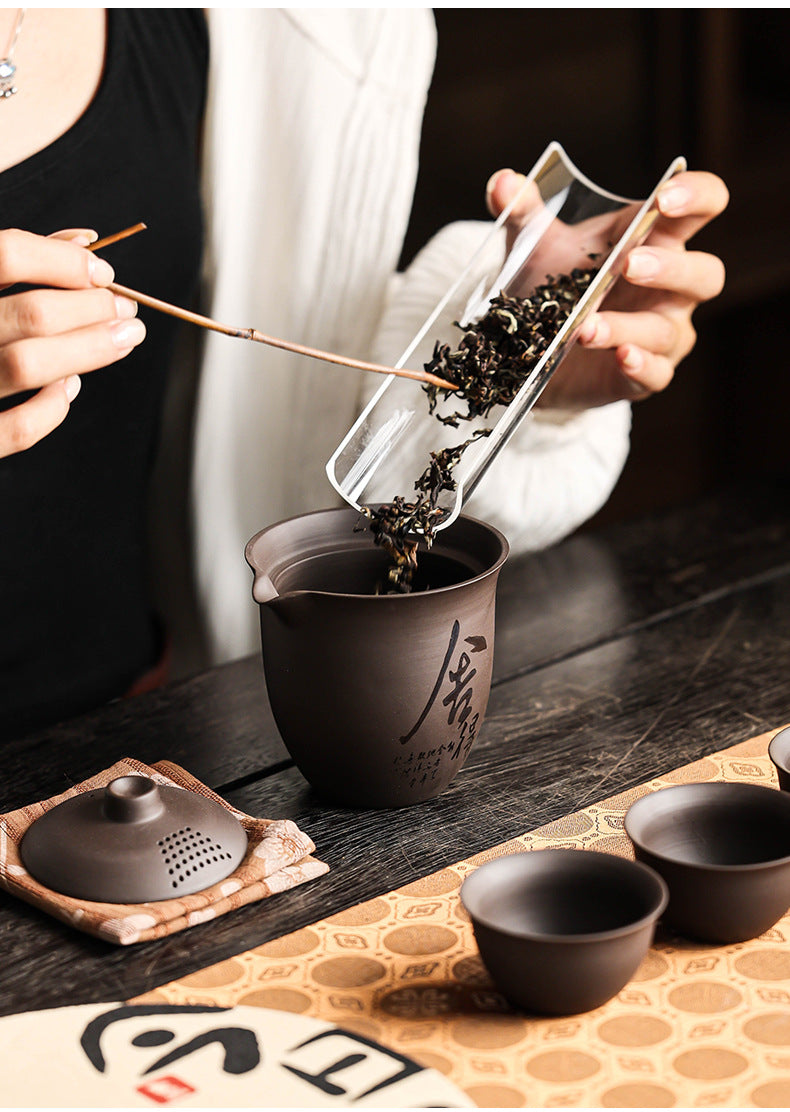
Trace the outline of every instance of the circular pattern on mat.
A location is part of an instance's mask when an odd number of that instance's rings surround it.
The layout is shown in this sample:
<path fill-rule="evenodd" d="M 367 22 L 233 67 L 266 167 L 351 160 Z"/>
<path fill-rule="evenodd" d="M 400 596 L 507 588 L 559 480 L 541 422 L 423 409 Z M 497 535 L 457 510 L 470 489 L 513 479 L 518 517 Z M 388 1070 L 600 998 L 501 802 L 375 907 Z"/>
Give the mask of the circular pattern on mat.
<path fill-rule="evenodd" d="M 385 992 L 378 998 L 376 1006 L 387 1015 L 407 1019 L 430 1019 L 445 1015 L 477 1010 L 468 989 L 462 986 L 452 984 L 436 987 L 429 984 L 416 984 L 412 987 L 391 989 Z"/>
<path fill-rule="evenodd" d="M 459 982 L 466 985 L 491 987 L 493 983 L 489 974 L 479 956 L 471 956 L 463 958 L 452 966 L 453 977 Z"/>
<path fill-rule="evenodd" d="M 456 890 L 460 885 L 462 879 L 454 869 L 444 869 L 410 884 L 399 890 L 403 895 L 420 897 L 438 895 Z"/>
<path fill-rule="evenodd" d="M 727 1011 L 739 1005 L 744 997 L 733 985 L 718 982 L 692 981 L 677 986 L 668 993 L 668 1002 L 680 1011 L 698 1014 L 712 1014 Z"/>
<path fill-rule="evenodd" d="M 734 967 L 736 971 L 746 977 L 758 980 L 775 981 L 784 981 L 790 979 L 790 951 L 782 950 L 760 950 L 740 955 L 734 962 Z"/>
<path fill-rule="evenodd" d="M 335 957 L 313 966 L 311 973 L 312 979 L 322 985 L 338 988 L 349 988 L 365 986 L 383 978 L 386 973 L 386 967 L 382 962 L 365 957 Z"/>
<path fill-rule="evenodd" d="M 557 1050 L 543 1053 L 529 1060 L 526 1065 L 527 1070 L 532 1076 L 541 1080 L 560 1082 L 576 1082 L 589 1078 L 599 1071 L 601 1066 L 597 1058 L 585 1052 L 576 1050 Z"/>
<path fill-rule="evenodd" d="M 231 959 L 225 962 L 182 978 L 180 982 L 189 988 L 202 989 L 208 989 L 220 987 L 232 984 L 241 979 L 245 970 L 243 965 L 237 961 Z"/>
<path fill-rule="evenodd" d="M 595 848 L 597 852 L 610 853 L 620 856 L 632 856 L 630 849 L 630 843 L 625 835 L 623 834 L 602 838 L 596 839 Z"/>
<path fill-rule="evenodd" d="M 665 957 L 654 950 L 650 950 L 645 957 L 632 978 L 632 982 L 643 982 L 656 979 L 664 975 L 669 970 L 669 963 Z"/>
<path fill-rule="evenodd" d="M 716 780 L 719 776 L 720 768 L 716 761 L 709 759 L 702 759 L 682 768 L 664 775 L 662 779 L 671 784 L 677 784 L 695 781 Z"/>
<path fill-rule="evenodd" d="M 682 1076 L 689 1078 L 708 1081 L 732 1078 L 747 1069 L 749 1062 L 743 1055 L 720 1046 L 689 1050 L 675 1058 L 672 1064 L 675 1070 Z"/>
<path fill-rule="evenodd" d="M 744 1023 L 743 1030 L 745 1035 L 752 1040 L 762 1045 L 775 1046 L 790 1046 L 790 1011 L 763 1014 L 749 1019 Z"/>
<path fill-rule="evenodd" d="M 477 1050 L 503 1049 L 519 1042 L 524 1036 L 526 1029 L 526 1021 L 520 1018 L 492 1014 L 479 1018 L 472 1016 L 455 1021 L 452 1025 L 452 1037 L 459 1046 Z"/>
<path fill-rule="evenodd" d="M 647 1015 L 638 1014 L 624 1014 L 603 1022 L 598 1028 L 598 1035 L 606 1043 L 620 1047 L 648 1047 L 661 1042 L 671 1036 L 673 1028 L 666 1020 Z"/>
<path fill-rule="evenodd" d="M 364 926 L 381 921 L 389 915 L 390 906 L 385 899 L 375 899 L 329 917 L 326 922 L 339 926 Z"/>
<path fill-rule="evenodd" d="M 473 1085 L 466 1090 L 467 1094 L 479 1108 L 518 1108 L 524 1106 L 524 1098 L 521 1092 L 515 1089 L 500 1085 Z"/>
<path fill-rule="evenodd" d="M 757 1087 L 751 1094 L 754 1104 L 758 1107 L 771 1107 L 787 1109 L 790 1105 L 790 1080 L 778 1080 L 766 1083 Z"/>
<path fill-rule="evenodd" d="M 435 1069 L 444 1074 L 450 1074 L 453 1064 L 449 1059 L 433 1052 L 421 1050 L 417 1056 L 419 1063 L 427 1068 Z"/>
<path fill-rule="evenodd" d="M 602 1094 L 602 1107 L 622 1108 L 671 1107 L 677 1103 L 673 1093 L 667 1088 L 649 1083 L 634 1082 L 613 1087 Z"/>
<path fill-rule="evenodd" d="M 309 1009 L 311 1002 L 309 995 L 292 989 L 284 988 L 271 988 L 267 989 L 258 989 L 245 994 L 239 998 L 238 1003 L 241 1005 L 268 1008 L 296 1014 L 304 1013 Z"/>
<path fill-rule="evenodd" d="M 296 957 L 310 952 L 316 949 L 320 943 L 320 938 L 315 932 L 307 928 L 269 942 L 255 948 L 254 952 L 264 957 L 281 958 Z"/>
<path fill-rule="evenodd" d="M 399 928 L 385 935 L 383 941 L 385 946 L 393 953 L 404 955 L 431 955 L 448 950 L 458 944 L 458 934 L 442 926 L 430 926 L 420 925 Z"/>
<path fill-rule="evenodd" d="M 579 837 L 594 829 L 594 822 L 591 817 L 582 812 L 578 812 L 548 824 L 542 828 L 542 835 L 547 838 L 554 838 L 561 839 Z"/>

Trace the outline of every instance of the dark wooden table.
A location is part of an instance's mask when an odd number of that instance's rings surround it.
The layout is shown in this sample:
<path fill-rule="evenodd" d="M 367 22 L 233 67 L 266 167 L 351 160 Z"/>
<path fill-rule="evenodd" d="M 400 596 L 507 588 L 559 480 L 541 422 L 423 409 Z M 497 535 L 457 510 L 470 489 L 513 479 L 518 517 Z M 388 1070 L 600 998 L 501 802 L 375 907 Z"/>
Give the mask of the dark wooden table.
<path fill-rule="evenodd" d="M 235 662 L 11 743 L 0 749 L 0 813 L 59 792 L 125 756 L 175 760 L 248 814 L 292 818 L 312 836 L 331 872 L 317 881 L 160 941 L 123 948 L 94 940 L 0 893 L 0 1014 L 82 1003 L 127 999 L 418 878 L 704 755 L 790 722 L 790 483 L 779 482 L 721 492 L 704 502 L 603 531 L 578 534 L 550 551 L 509 561 L 499 583 L 494 680 L 486 719 L 468 761 L 450 788 L 436 800 L 398 811 L 350 811 L 321 804 L 293 766 L 273 724 L 258 657 Z"/>

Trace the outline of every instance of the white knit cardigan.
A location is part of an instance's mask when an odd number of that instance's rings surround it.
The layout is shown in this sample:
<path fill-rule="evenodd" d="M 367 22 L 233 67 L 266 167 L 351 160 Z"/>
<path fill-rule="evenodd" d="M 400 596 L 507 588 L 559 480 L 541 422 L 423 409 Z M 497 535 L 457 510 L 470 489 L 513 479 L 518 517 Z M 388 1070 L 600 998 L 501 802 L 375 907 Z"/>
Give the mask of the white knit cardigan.
<path fill-rule="evenodd" d="M 208 313 L 224 321 L 356 357 L 392 361 L 402 352 L 468 258 L 475 225 L 452 225 L 427 246 L 405 275 L 395 275 L 416 179 L 420 126 L 435 56 L 435 28 L 429 9 L 210 9 L 211 56 L 205 158 Z M 251 575 L 243 557 L 245 543 L 258 529 L 285 517 L 338 503 L 324 468 L 370 392 L 381 384 L 378 378 L 210 333 L 206 337 L 197 401 L 191 495 L 197 589 L 212 663 L 258 651 L 258 611 L 251 597 Z M 467 509 L 503 529 L 515 550 L 535 549 L 557 541 L 595 512 L 608 497 L 627 455 L 630 410 L 619 403 L 569 418 L 556 414 L 527 418 L 477 490 Z M 524 151 L 525 164 L 540 152 Z"/>

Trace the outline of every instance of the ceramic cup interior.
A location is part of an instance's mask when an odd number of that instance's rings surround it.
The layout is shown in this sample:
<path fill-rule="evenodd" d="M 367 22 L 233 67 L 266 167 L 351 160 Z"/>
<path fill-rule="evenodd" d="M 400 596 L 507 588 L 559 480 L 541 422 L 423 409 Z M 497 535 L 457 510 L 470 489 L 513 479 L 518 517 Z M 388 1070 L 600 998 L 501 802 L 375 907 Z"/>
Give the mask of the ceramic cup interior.
<path fill-rule="evenodd" d="M 657 920 L 669 899 L 665 883 L 651 869 L 627 859 L 594 851 L 545 849 L 499 857 L 481 866 L 463 882 L 460 898 L 471 919 L 481 958 L 501 992 L 516 1005 L 530 1012 L 559 1015 L 586 1012 L 605 1003 L 628 983 L 649 949 Z"/>
<path fill-rule="evenodd" d="M 768 749 L 769 756 L 775 768 L 780 788 L 784 791 L 790 792 L 790 726 L 775 734 L 770 743 Z"/>
<path fill-rule="evenodd" d="M 790 796 L 769 787 L 742 783 L 709 782 L 674 786 L 643 796 L 627 810 L 624 827 L 634 847 L 636 857 L 660 873 L 668 884 L 671 897 L 663 920 L 680 933 L 706 941 L 721 942 L 745 941 L 766 931 L 790 908 Z"/>

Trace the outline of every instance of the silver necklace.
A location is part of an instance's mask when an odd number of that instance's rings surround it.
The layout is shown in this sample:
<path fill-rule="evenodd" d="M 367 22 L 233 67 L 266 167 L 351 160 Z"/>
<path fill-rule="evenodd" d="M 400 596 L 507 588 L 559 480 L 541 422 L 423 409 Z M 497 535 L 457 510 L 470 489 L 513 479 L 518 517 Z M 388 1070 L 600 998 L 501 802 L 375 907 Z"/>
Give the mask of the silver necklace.
<path fill-rule="evenodd" d="M 17 88 L 14 82 L 17 67 L 13 61 L 13 57 L 17 41 L 27 8 L 20 8 L 11 37 L 10 43 L 5 56 L 0 59 L 0 99 L 6 99 L 17 93 Z"/>

